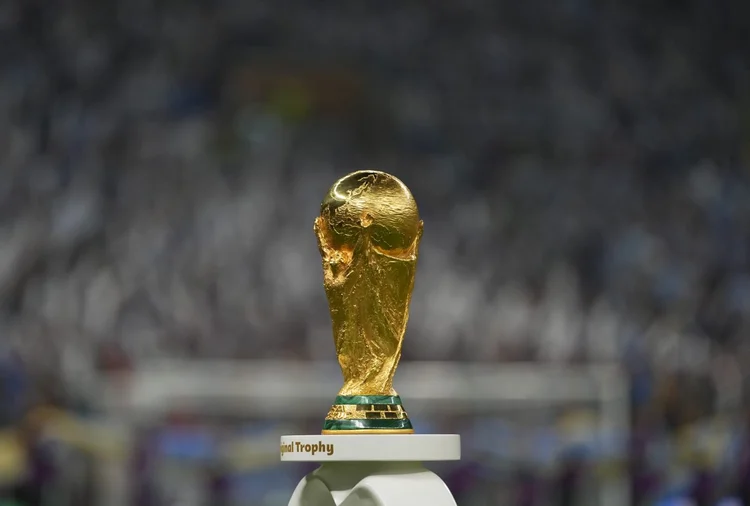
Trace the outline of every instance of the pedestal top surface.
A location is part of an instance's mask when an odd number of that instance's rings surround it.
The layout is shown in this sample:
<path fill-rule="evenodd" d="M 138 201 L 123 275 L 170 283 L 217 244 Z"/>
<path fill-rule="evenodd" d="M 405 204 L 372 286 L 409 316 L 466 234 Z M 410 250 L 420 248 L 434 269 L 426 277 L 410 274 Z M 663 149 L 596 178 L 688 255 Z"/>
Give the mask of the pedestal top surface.
<path fill-rule="evenodd" d="M 460 436 L 451 434 L 346 434 L 344 435 L 290 435 L 282 436 L 280 442 L 280 456 L 282 461 L 310 462 L 357 461 L 361 462 L 368 461 L 412 461 L 416 462 L 433 461 L 451 461 L 460 460 Z"/>

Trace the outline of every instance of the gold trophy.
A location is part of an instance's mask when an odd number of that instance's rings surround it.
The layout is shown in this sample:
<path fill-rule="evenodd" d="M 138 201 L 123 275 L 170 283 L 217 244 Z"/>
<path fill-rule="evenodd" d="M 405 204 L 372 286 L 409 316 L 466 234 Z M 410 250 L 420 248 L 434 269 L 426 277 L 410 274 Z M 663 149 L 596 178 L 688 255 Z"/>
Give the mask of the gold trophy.
<path fill-rule="evenodd" d="M 337 356 L 344 378 L 344 384 L 326 418 L 322 434 L 413 433 L 413 429 L 399 397 L 393 387 L 393 378 L 400 358 L 415 275 L 418 248 L 423 228 L 415 201 L 408 188 L 394 176 L 374 170 L 365 170 L 352 173 L 340 179 L 332 186 L 321 204 L 321 212 L 314 225 L 322 258 L 324 285 L 328 299 Z"/>

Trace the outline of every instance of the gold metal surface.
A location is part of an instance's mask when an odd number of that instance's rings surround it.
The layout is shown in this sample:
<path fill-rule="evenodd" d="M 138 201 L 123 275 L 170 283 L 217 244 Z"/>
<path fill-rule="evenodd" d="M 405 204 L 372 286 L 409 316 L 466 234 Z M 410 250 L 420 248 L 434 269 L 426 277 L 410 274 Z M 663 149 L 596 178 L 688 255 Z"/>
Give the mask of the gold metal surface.
<path fill-rule="evenodd" d="M 355 172 L 340 179 L 332 186 L 322 203 L 320 216 L 316 219 L 314 228 L 321 252 L 324 275 L 324 285 L 328 299 L 337 356 L 344 376 L 344 384 L 338 395 L 397 395 L 391 384 L 401 355 L 402 343 L 408 318 L 419 244 L 423 227 L 414 198 L 406 186 L 398 179 L 386 173 L 368 170 Z"/>
<path fill-rule="evenodd" d="M 408 417 L 404 409 L 399 405 L 333 405 L 325 419 L 329 420 L 378 419 L 407 419 Z"/>

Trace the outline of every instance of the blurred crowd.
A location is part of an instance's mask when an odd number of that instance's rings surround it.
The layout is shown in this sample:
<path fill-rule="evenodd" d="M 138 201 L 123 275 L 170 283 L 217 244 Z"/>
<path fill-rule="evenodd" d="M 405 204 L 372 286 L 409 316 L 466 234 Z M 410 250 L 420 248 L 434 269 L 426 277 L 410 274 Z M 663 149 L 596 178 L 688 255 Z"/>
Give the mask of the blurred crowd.
<path fill-rule="evenodd" d="M 35 398 L 82 410 L 101 371 L 136 367 L 141 360 L 159 357 L 332 359 L 333 346 L 312 222 L 327 186 L 351 170 L 374 167 L 397 175 L 411 188 L 425 224 L 404 359 L 623 363 L 632 376 L 635 432 L 669 431 L 716 414 L 736 415 L 745 409 L 750 323 L 750 120 L 749 3 L 729 0 L 498 2 L 482 0 L 389 3 L 280 0 L 169 1 L 6 0 L 0 4 L 0 353 L 3 390 L 2 417 L 8 424 Z"/>

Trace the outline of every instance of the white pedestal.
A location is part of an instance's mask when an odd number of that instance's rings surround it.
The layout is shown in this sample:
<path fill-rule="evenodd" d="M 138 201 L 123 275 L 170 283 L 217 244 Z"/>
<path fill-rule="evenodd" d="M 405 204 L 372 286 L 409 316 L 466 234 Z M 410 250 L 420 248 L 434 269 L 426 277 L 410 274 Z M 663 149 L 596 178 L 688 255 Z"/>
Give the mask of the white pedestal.
<path fill-rule="evenodd" d="M 344 435 L 298 436 L 282 436 L 281 441 L 281 461 L 321 462 L 322 466 L 302 479 L 292 496 L 288 506 L 457 506 L 445 483 L 436 475 L 422 466 L 420 462 L 460 460 L 460 435 L 368 435 L 348 434 Z"/>

